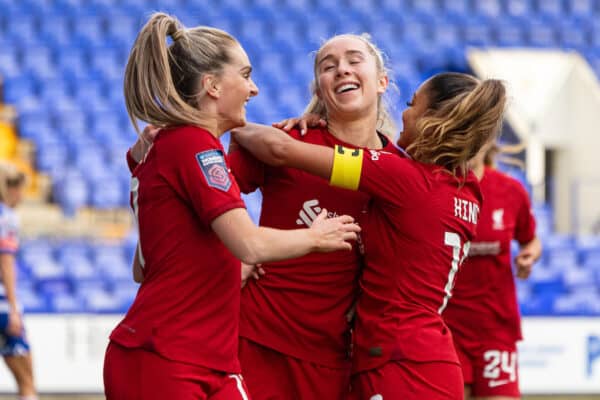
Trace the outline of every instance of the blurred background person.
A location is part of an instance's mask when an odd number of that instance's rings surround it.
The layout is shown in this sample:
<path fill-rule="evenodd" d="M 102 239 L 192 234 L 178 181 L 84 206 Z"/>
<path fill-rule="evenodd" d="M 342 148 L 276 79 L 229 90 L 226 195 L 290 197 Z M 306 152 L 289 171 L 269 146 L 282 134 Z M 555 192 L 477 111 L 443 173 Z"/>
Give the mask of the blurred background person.
<path fill-rule="evenodd" d="M 16 254 L 19 248 L 19 222 L 14 210 L 22 201 L 25 184 L 25 175 L 13 165 L 6 162 L 0 162 L 0 307 L 0 353 L 16 381 L 20 400 L 36 400 L 37 396 L 34 384 L 31 349 L 25 333 L 21 306 L 17 298 Z"/>
<path fill-rule="evenodd" d="M 457 276 L 452 298 L 443 316 L 453 334 L 454 341 L 461 363 L 465 384 L 465 399 L 494 399 L 499 400 L 520 399 L 517 344 L 522 338 L 520 316 L 514 278 L 526 279 L 530 276 L 533 265 L 541 256 L 542 249 L 540 240 L 536 237 L 536 226 L 528 193 L 520 182 L 494 168 L 496 155 L 503 148 L 490 141 L 478 154 L 469 165 L 479 179 L 484 201 L 477 227 L 476 237 L 472 241 L 468 257 Z M 518 241 L 520 249 L 514 260 L 514 271 L 511 259 L 511 244 Z"/>

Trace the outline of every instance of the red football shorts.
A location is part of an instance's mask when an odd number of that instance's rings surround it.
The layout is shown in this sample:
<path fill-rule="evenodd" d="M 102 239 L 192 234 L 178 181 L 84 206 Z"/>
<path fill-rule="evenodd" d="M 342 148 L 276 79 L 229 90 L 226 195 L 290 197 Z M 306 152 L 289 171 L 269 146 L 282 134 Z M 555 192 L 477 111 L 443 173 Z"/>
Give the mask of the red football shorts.
<path fill-rule="evenodd" d="M 350 374 L 350 369 L 335 369 L 300 360 L 283 354 L 246 339 L 240 338 L 239 357 L 246 384 L 254 400 L 309 400 L 316 399 L 339 400 L 347 400 L 349 392 Z"/>
<path fill-rule="evenodd" d="M 471 385 L 472 396 L 479 397 L 499 396 L 520 398 L 516 344 L 485 343 L 469 344 L 455 338 L 455 347 L 462 367 L 465 385 Z"/>
<path fill-rule="evenodd" d="M 352 377 L 352 400 L 387 400 L 391 399 L 414 400 L 463 400 L 464 396 L 463 379 L 460 366 L 456 364 L 443 362 L 415 362 L 404 360 L 400 361 L 390 361 L 378 368 L 358 373 Z"/>
<path fill-rule="evenodd" d="M 141 349 L 128 349 L 111 341 L 106 352 L 104 366 L 104 381 L 106 400 L 164 400 L 168 399 L 187 400 L 249 400 L 250 398 L 241 375 L 235 375 L 211 370 L 200 366 L 175 362 L 164 358 L 152 352 Z"/>

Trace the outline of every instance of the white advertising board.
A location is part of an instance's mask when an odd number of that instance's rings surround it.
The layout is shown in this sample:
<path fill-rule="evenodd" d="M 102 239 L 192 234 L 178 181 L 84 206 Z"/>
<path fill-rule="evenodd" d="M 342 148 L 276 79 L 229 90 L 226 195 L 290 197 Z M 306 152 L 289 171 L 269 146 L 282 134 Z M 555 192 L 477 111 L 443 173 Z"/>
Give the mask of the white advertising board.
<path fill-rule="evenodd" d="M 521 388 L 525 394 L 600 394 L 600 318 L 526 318 L 523 322 L 524 341 L 519 346 Z M 120 319 L 118 315 L 28 315 L 25 321 L 34 356 L 34 363 L 37 385 L 40 392 L 86 393 L 99 393 L 103 392 L 102 373 L 103 358 L 110 332 Z M 0 367 L 0 392 L 13 392 L 15 388 L 14 381 L 5 367 Z"/>

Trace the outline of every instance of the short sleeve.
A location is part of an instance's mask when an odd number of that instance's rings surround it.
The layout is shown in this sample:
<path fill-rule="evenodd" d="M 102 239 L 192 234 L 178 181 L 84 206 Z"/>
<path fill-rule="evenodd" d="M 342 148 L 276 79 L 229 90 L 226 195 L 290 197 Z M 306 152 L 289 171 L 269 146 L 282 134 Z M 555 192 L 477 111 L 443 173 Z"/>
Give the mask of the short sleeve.
<path fill-rule="evenodd" d="M 374 197 L 393 204 L 401 204 L 406 196 L 408 180 L 402 178 L 411 173 L 410 161 L 392 153 L 386 151 L 366 150 L 364 153 L 359 190 L 367 193 Z"/>
<path fill-rule="evenodd" d="M 3 213 L 3 215 L 0 215 L 0 253 L 16 254 L 19 246 L 18 233 L 18 227 L 16 224 L 16 220 L 12 219 L 10 214 Z"/>
<path fill-rule="evenodd" d="M 230 163 L 231 171 L 237 182 L 242 192 L 247 194 L 253 192 L 258 188 L 264 186 L 265 165 L 260 161 L 254 157 L 246 150 L 242 148 L 239 148 L 229 154 L 228 157 Z"/>
<path fill-rule="evenodd" d="M 189 202 L 200 219 L 204 224 L 209 225 L 217 217 L 234 208 L 245 208 L 245 203 L 241 200 L 239 188 L 228 167 L 226 156 L 220 144 L 204 131 L 198 132 L 194 131 L 181 134 L 175 143 L 159 152 L 156 148 L 161 160 L 166 159 L 160 168 L 160 172 L 182 197 Z"/>
<path fill-rule="evenodd" d="M 517 241 L 522 244 L 526 244 L 535 238 L 536 222 L 531 207 L 529 196 L 521 184 L 515 181 L 515 190 L 517 195 L 518 205 L 516 217 L 515 229 L 514 236 Z"/>

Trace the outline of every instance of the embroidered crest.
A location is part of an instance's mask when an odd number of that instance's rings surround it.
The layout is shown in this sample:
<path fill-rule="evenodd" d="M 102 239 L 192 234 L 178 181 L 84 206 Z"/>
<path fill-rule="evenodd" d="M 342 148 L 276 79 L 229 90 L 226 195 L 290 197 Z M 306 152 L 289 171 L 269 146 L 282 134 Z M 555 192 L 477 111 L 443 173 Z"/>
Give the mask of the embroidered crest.
<path fill-rule="evenodd" d="M 496 230 L 503 230 L 504 228 L 504 220 L 503 222 L 504 209 L 497 209 L 492 212 L 493 225 L 493 229 Z"/>
<path fill-rule="evenodd" d="M 205 178 L 208 185 L 215 188 L 227 192 L 231 186 L 231 181 L 226 163 L 222 151 L 218 150 L 209 150 L 196 154 L 196 159 Z"/>

